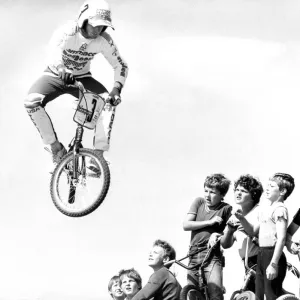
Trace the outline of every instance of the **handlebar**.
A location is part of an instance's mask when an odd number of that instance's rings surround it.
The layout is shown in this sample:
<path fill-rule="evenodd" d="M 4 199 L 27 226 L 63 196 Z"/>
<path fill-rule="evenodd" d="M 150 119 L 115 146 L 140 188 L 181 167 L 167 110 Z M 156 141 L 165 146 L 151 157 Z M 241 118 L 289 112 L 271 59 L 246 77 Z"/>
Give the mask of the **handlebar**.
<path fill-rule="evenodd" d="M 120 102 L 116 104 L 112 104 L 111 101 L 112 97 L 109 95 L 106 97 L 104 97 L 106 105 L 107 104 L 111 104 L 109 105 L 115 106 L 121 102 L 121 97 L 119 96 L 115 96 L 114 98 L 116 102 Z M 85 89 L 83 84 L 79 81 L 76 80 L 75 79 L 74 84 L 70 85 L 73 86 L 79 89 L 82 93 L 86 92 L 86 89 Z"/>
<path fill-rule="evenodd" d="M 166 266 L 170 265 L 174 263 L 175 263 L 179 265 L 187 270 L 191 270 L 199 267 L 199 265 L 201 269 L 210 256 L 214 249 L 216 249 L 216 248 L 220 241 L 222 237 L 222 235 L 218 237 L 215 244 L 210 248 L 209 249 L 204 258 L 202 262 L 198 264 L 192 266 L 188 266 L 181 262 L 182 261 L 202 251 L 202 249 L 198 249 L 189 254 L 182 258 L 177 260 L 175 259 L 167 262 L 163 265 Z"/>

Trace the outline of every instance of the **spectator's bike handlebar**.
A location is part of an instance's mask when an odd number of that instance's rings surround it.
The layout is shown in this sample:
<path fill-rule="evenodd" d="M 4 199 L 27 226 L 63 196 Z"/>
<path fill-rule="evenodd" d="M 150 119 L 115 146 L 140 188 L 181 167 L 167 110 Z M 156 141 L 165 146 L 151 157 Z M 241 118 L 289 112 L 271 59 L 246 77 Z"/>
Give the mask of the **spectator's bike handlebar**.
<path fill-rule="evenodd" d="M 218 246 L 222 236 L 221 236 L 219 237 L 218 237 L 214 246 L 210 247 L 202 262 L 198 264 L 191 266 L 185 265 L 187 264 L 182 263 L 182 261 L 193 256 L 193 255 L 197 254 L 202 251 L 204 250 L 200 248 L 199 248 L 191 252 L 190 252 L 184 257 L 180 259 L 176 260 L 176 259 L 168 261 L 168 262 L 163 265 L 168 266 L 174 263 L 175 263 L 184 268 L 187 270 L 192 270 L 200 267 L 201 270 L 205 264 L 210 257 L 210 256 L 212 253 L 217 247 Z"/>

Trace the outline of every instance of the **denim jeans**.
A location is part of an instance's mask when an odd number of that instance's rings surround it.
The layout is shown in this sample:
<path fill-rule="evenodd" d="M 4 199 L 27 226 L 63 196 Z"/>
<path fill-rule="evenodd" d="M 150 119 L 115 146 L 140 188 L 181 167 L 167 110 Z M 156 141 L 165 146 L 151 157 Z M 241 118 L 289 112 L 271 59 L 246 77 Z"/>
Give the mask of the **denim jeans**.
<path fill-rule="evenodd" d="M 204 275 L 207 283 L 208 291 L 209 296 L 210 300 L 224 300 L 223 293 L 223 267 L 222 258 L 218 256 L 213 256 L 209 262 L 209 263 L 205 265 L 204 270 Z M 201 276 L 197 275 L 196 273 L 200 272 L 199 268 L 198 270 L 188 270 L 187 280 L 188 284 L 197 285 L 201 287 L 203 284 Z M 190 261 L 189 266 L 196 265 L 199 261 L 199 256 L 194 256 Z"/>
<path fill-rule="evenodd" d="M 282 284 L 286 274 L 287 267 L 287 263 L 286 258 L 283 252 L 278 263 L 278 276 L 272 280 L 268 280 L 266 277 L 266 270 L 271 261 L 274 251 L 274 247 L 263 247 L 259 249 L 257 262 L 256 275 L 256 283 L 255 281 L 256 289 L 256 298 L 259 300 L 263 300 L 265 295 L 267 300 L 274 300 L 278 298 L 282 293 Z"/>

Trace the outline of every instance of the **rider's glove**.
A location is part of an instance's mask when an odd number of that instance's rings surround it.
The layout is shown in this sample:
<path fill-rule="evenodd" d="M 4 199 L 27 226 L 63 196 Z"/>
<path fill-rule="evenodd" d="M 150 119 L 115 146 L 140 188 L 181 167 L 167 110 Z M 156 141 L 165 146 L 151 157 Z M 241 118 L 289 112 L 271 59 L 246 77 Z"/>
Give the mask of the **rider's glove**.
<path fill-rule="evenodd" d="M 63 66 L 59 66 L 57 69 L 59 78 L 66 84 L 69 85 L 74 84 L 75 80 L 75 79 L 72 73 L 68 72 L 66 68 Z"/>
<path fill-rule="evenodd" d="M 112 106 L 116 106 L 120 104 L 121 103 L 120 92 L 121 94 L 122 85 L 118 82 L 116 82 L 112 90 L 109 94 L 108 100 L 109 102 Z"/>

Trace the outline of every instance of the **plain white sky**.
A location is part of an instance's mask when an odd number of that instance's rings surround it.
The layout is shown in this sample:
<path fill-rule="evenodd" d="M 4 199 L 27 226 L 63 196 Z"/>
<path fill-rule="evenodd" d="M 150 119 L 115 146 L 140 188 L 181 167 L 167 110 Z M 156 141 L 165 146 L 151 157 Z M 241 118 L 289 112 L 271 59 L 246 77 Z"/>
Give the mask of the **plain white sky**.
<path fill-rule="evenodd" d="M 299 1 L 249 0 L 154 1 L 136 0 L 111 0 L 115 30 L 111 33 L 129 66 L 129 76 L 123 95 L 123 102 L 117 110 L 109 156 L 112 176 L 111 188 L 103 205 L 91 215 L 78 219 L 68 218 L 57 211 L 50 200 L 48 170 L 50 158 L 44 150 L 37 132 L 23 108 L 23 100 L 30 86 L 44 69 L 46 46 L 53 30 L 67 20 L 75 18 L 82 1 L 0 0 L 1 40 L 0 109 L 1 157 L 0 262 L 1 299 L 104 299 L 108 297 L 107 286 L 109 278 L 123 268 L 134 267 L 140 272 L 145 284 L 152 271 L 147 265 L 147 255 L 153 241 L 158 238 L 169 240 L 176 249 L 179 258 L 187 253 L 190 233 L 182 231 L 182 222 L 194 198 L 203 194 L 203 180 L 209 173 L 222 172 L 233 181 L 242 173 L 252 173 L 266 183 L 268 176 L 275 172 L 290 172 L 295 178 L 297 187 L 287 203 L 292 216 L 298 208 L 299 153 L 300 45 Z M 48 106 L 60 138 L 66 145 L 74 132 L 72 97 L 64 96 Z M 227 291 L 225 298 L 229 300 L 232 290 L 240 288 L 243 272 L 235 249 L 226 250 L 226 267 L 224 271 L 224 281 Z M 112 86 L 112 70 L 101 57 L 94 60 L 93 75 L 108 87 Z M 284 287 L 298 293 L 298 282 L 289 274 Z M 181 284 L 185 285 L 185 271 L 177 267 L 175 271 Z M 234 205 L 232 188 L 225 200 Z M 288 255 L 288 259 L 300 268 L 296 258 Z"/>

